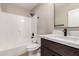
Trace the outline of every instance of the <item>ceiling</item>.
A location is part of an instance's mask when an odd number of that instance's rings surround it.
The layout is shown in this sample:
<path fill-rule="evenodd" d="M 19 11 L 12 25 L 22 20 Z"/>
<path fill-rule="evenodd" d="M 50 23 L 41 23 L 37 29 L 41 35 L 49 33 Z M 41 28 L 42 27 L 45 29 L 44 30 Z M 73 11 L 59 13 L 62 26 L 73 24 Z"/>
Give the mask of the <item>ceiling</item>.
<path fill-rule="evenodd" d="M 37 3 L 7 3 L 9 4 L 22 7 L 26 8 L 27 10 L 31 10 L 37 6 L 39 4 Z"/>
<path fill-rule="evenodd" d="M 26 9 L 31 11 L 32 10 L 39 4 L 37 3 L 7 3 L 5 4 L 12 5 L 23 7 L 26 8 Z M 70 4 L 68 3 L 55 3 L 55 8 L 60 8 L 64 6 Z"/>

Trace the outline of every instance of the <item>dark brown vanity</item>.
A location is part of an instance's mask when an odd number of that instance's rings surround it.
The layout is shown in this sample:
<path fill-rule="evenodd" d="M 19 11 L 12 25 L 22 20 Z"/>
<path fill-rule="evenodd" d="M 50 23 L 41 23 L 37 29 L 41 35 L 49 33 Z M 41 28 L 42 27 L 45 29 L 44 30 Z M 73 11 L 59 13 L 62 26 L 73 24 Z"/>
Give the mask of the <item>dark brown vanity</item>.
<path fill-rule="evenodd" d="M 42 38 L 41 39 L 41 56 L 79 56 L 79 49 L 72 47 L 62 44 L 52 41 Z"/>

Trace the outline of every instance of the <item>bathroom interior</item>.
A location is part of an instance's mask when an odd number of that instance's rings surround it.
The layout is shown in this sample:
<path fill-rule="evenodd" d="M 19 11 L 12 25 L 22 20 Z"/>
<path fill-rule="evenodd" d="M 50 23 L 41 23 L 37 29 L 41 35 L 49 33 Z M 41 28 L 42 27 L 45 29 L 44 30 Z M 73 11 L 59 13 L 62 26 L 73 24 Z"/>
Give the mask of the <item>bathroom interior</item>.
<path fill-rule="evenodd" d="M 0 56 L 79 56 L 79 3 L 0 3 Z"/>

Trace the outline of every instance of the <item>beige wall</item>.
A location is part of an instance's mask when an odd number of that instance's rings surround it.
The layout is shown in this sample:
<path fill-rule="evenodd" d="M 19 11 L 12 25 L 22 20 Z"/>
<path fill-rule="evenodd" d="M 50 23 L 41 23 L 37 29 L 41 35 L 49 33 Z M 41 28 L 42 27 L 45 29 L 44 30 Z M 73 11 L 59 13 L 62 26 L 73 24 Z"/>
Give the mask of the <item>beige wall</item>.
<path fill-rule="evenodd" d="M 54 5 L 50 3 L 45 3 L 43 4 L 39 4 L 35 10 L 34 9 L 35 14 L 36 14 L 40 17 L 38 21 L 38 30 L 37 28 L 38 34 L 46 34 L 51 33 L 54 27 Z"/>
<path fill-rule="evenodd" d="M 1 4 L 0 5 L 0 13 L 2 11 Z"/>
<path fill-rule="evenodd" d="M 30 11 L 22 7 L 17 6 L 13 5 L 6 4 L 2 3 L 1 5 L 0 3 L 0 11 L 5 12 L 6 12 L 14 14 L 20 15 L 24 16 L 29 15 Z"/>
<path fill-rule="evenodd" d="M 62 7 L 56 8 L 55 9 L 55 24 L 63 24 L 64 23 L 66 27 L 67 25 L 67 19 L 68 21 L 67 16 L 68 11 L 78 8 L 79 8 L 79 3 L 69 3 L 68 5 L 68 3 Z"/>

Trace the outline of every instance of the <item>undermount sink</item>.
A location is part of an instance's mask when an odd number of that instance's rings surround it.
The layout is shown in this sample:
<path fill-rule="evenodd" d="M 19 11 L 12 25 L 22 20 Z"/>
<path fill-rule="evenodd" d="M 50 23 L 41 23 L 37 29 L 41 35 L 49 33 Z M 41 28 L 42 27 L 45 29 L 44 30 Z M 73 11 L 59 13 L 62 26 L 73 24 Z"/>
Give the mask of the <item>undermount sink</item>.
<path fill-rule="evenodd" d="M 68 36 L 58 35 L 49 35 L 50 37 L 54 37 L 59 38 L 65 40 L 77 41 L 79 40 L 79 38 L 77 37 L 72 36 Z"/>
<path fill-rule="evenodd" d="M 79 39 L 74 37 L 68 36 L 64 37 L 66 36 L 56 36 L 56 37 L 68 40 L 76 41 L 79 40 Z"/>

